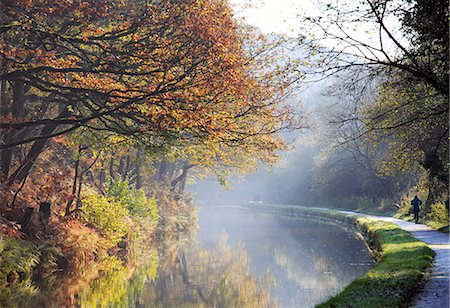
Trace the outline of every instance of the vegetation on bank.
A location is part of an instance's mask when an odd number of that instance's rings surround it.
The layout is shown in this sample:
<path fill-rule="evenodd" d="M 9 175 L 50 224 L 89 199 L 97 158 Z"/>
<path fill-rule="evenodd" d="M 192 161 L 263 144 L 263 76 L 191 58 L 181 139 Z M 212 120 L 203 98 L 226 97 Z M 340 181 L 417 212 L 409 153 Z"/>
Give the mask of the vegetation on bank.
<path fill-rule="evenodd" d="M 449 226 L 448 225 L 444 227 L 438 229 L 438 231 L 445 233 L 449 233 Z"/>
<path fill-rule="evenodd" d="M 426 270 L 431 264 L 435 253 L 428 246 L 394 224 L 380 221 L 358 218 L 358 223 L 362 228 L 379 262 L 365 275 L 355 280 L 340 293 L 317 307 L 387 307 L 391 306 L 400 307 L 406 307 L 417 290 Z"/>
<path fill-rule="evenodd" d="M 285 39 L 266 36 L 236 20 L 227 1 L 204 0 L 172 1 L 110 0 L 54 3 L 48 0 L 20 0 L 0 3 L 0 244 L 3 261 L 0 265 L 0 306 L 21 305 L 20 299 L 50 301 L 52 297 L 72 298 L 74 304 L 76 296 L 91 298 L 93 303 L 108 296 L 98 296 L 96 291 L 85 291 L 89 284 L 101 285 L 100 278 L 113 281 L 114 297 L 122 294 L 124 281 L 128 280 L 139 264 L 148 263 L 153 273 L 156 262 L 151 250 L 162 242 L 178 240 L 196 228 L 196 210 L 184 189 L 189 179 L 215 175 L 224 184 L 231 173 L 246 173 L 256 168 L 260 162 L 270 165 L 278 160 L 278 151 L 288 148 L 281 132 L 299 128 L 303 119 L 285 100 L 300 77 L 278 48 Z"/>
<path fill-rule="evenodd" d="M 43 233 L 40 229 L 40 216 L 31 216 L 27 229 L 18 228 L 14 234 L 8 227 L 8 221 L 3 221 L 0 239 L 0 306 L 28 306 L 32 303 L 44 304 L 50 301 L 62 305 L 72 305 L 76 303 L 75 297 L 93 305 L 127 301 L 132 288 L 140 288 L 147 279 L 154 279 L 159 262 L 157 248 L 169 241 L 189 236 L 196 228 L 196 207 L 184 198 L 180 198 L 176 201 L 169 191 L 164 199 L 158 200 L 146 197 L 143 191 L 130 186 L 127 181 L 110 181 L 104 196 L 90 188 L 85 189 L 78 212 L 70 217 L 52 216 Z M 164 242 L 154 240 L 157 238 L 165 238 Z M 172 237 L 162 235 L 169 231 Z M 41 234 L 39 238 L 31 235 Z"/>

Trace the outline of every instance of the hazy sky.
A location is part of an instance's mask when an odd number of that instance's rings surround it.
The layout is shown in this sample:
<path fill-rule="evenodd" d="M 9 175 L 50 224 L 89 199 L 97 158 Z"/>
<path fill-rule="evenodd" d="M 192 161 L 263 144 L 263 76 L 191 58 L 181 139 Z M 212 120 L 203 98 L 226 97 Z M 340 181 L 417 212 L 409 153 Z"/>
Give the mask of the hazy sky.
<path fill-rule="evenodd" d="M 320 5 L 318 1 L 312 0 L 229 0 L 236 13 L 236 17 L 243 17 L 248 24 L 258 27 L 264 33 L 271 33 L 286 34 L 292 37 L 296 37 L 300 34 L 308 36 L 303 25 L 303 30 L 299 15 L 315 17 L 320 16 L 324 16 L 324 5 L 328 3 L 335 5 L 338 1 L 332 0 L 322 0 Z M 345 31 L 353 37 L 370 45 L 380 48 L 379 24 L 375 23 L 362 23 L 355 27 L 352 23 L 345 27 Z M 391 14 L 383 20 L 397 40 L 406 46 L 407 41 L 403 41 L 402 35 L 397 34 L 399 27 L 398 19 Z M 381 35 L 383 39 L 383 47 L 389 54 L 394 55 L 399 51 L 384 32 Z M 357 10 L 359 3 L 354 0 L 342 0 L 338 3 L 347 9 L 351 8 Z M 335 47 L 335 41 L 322 41 L 323 46 Z M 331 27 L 332 32 L 342 34 L 337 28 Z M 384 58 L 383 54 L 379 52 L 378 57 Z M 310 28 L 316 35 L 317 32 Z"/>
<path fill-rule="evenodd" d="M 301 13 L 311 14 L 314 10 L 313 1 L 305 0 L 254 0 L 250 1 L 246 0 L 230 0 L 231 3 L 237 13 L 237 16 L 245 18 L 246 22 L 261 29 L 265 33 L 271 32 L 289 34 L 297 34 L 299 21 L 297 15 Z"/>

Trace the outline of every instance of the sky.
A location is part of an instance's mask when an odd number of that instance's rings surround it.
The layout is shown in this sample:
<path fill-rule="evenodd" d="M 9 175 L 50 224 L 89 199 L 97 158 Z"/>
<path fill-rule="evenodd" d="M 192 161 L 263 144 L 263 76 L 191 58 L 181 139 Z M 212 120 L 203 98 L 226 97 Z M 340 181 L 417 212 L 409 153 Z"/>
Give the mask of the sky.
<path fill-rule="evenodd" d="M 272 33 L 283 34 L 296 38 L 299 34 L 308 36 L 311 34 L 305 33 L 305 24 L 302 29 L 301 19 L 298 15 L 315 17 L 320 16 L 325 17 L 324 6 L 329 3 L 333 5 L 339 3 L 348 9 L 351 8 L 355 10 L 359 7 L 358 1 L 350 0 L 321 0 L 321 5 L 316 0 L 229 0 L 235 12 L 235 16 L 239 18 L 244 18 L 245 22 L 260 29 L 264 33 Z M 355 26 L 350 24 L 345 29 L 352 37 L 376 47 L 380 47 L 378 29 L 378 25 L 373 26 L 373 24 L 366 23 Z M 402 35 L 397 35 L 399 24 L 396 17 L 389 15 L 390 17 L 385 19 L 385 23 L 395 36 L 397 40 L 406 46 L 407 41 L 402 41 Z M 390 55 L 394 55 L 399 51 L 385 33 L 382 33 L 383 41 L 383 47 Z M 322 41 L 322 45 L 330 47 L 336 47 L 336 41 Z M 335 33 L 342 33 L 336 28 L 329 28 Z M 378 57 L 384 58 L 383 54 L 379 52 Z M 312 30 L 316 33 L 312 28 L 307 30 Z"/>
<path fill-rule="evenodd" d="M 267 33 L 273 32 L 282 34 L 294 35 L 298 33 L 298 28 L 299 22 L 297 15 L 301 13 L 305 13 L 309 16 L 314 10 L 313 1 L 307 0 L 254 0 L 250 1 L 246 0 L 231 0 L 230 2 L 234 9 L 238 17 L 245 17 L 246 22 L 261 29 L 262 32 Z M 252 4 L 248 7 L 249 2 Z"/>

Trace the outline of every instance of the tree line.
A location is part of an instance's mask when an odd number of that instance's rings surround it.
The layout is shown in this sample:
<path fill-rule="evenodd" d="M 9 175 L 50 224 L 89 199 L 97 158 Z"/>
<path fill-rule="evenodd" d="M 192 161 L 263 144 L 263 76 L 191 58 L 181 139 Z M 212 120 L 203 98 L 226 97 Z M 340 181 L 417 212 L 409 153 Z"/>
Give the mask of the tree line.
<path fill-rule="evenodd" d="M 23 186 L 39 182 L 38 178 L 53 171 L 53 177 L 62 172 L 73 179 L 70 184 L 65 214 L 71 214 L 72 200 L 80 200 L 80 192 L 87 179 L 100 190 L 107 178 L 128 180 L 140 189 L 152 180 L 164 181 L 179 192 L 183 191 L 188 171 L 195 166 L 207 173 L 215 173 L 223 182 L 231 172 L 245 172 L 255 167 L 259 161 L 271 164 L 277 159 L 277 151 L 286 147 L 280 132 L 301 127 L 299 117 L 284 101 L 296 76 L 286 74 L 286 62 L 280 63 L 280 56 L 274 49 L 278 42 L 235 20 L 227 3 L 222 1 L 112 1 L 78 1 L 59 3 L 52 1 L 5 1 L 1 2 L 0 53 L 0 126 L 1 136 L 0 147 L 2 187 L 6 195 L 12 190 L 16 192 Z M 12 204 L 7 197 L 1 204 Z"/>

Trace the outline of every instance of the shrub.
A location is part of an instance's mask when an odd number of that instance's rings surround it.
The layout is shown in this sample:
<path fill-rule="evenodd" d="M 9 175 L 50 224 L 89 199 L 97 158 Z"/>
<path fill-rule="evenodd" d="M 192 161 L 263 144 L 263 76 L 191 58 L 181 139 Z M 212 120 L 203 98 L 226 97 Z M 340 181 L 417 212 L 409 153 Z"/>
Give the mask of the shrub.
<path fill-rule="evenodd" d="M 122 204 L 127 208 L 131 215 L 142 218 L 147 216 L 150 220 L 155 221 L 159 218 L 156 200 L 152 198 L 147 198 L 145 193 L 143 189 L 138 189 L 131 187 L 127 181 L 116 180 L 111 182 L 110 187 L 106 190 L 106 195 L 111 198 L 116 202 L 120 202 Z"/>
<path fill-rule="evenodd" d="M 32 273 L 32 269 L 37 266 L 40 260 L 40 251 L 36 245 L 29 241 L 9 237 L 0 241 L 0 275 L 6 275 L 12 271 L 23 274 L 22 280 L 26 280 L 30 279 Z M 1 281 L 7 281 L 5 279 Z"/>
<path fill-rule="evenodd" d="M 85 264 L 89 263 L 102 253 L 102 249 L 99 246 L 100 236 L 96 231 L 77 220 L 73 219 L 70 219 L 52 227 L 56 229 L 54 238 L 56 245 L 61 248 L 64 257 L 67 261 L 69 266 L 68 270 L 71 270 L 75 272 L 80 270 Z"/>
<path fill-rule="evenodd" d="M 412 219 L 412 210 L 411 201 L 414 197 L 416 195 L 421 199 L 423 203 L 421 208 L 421 212 L 424 212 L 425 206 L 424 204 L 428 197 L 429 192 L 428 189 L 429 184 L 428 179 L 428 172 L 423 172 L 415 186 L 411 187 L 402 194 L 399 201 L 397 215 L 394 217 L 403 218 L 408 218 Z"/>
<path fill-rule="evenodd" d="M 435 224 L 437 228 L 447 225 L 448 225 L 449 221 L 449 213 L 444 204 L 440 203 L 434 203 L 431 207 L 431 211 L 427 214 L 426 218 L 430 223 Z"/>
<path fill-rule="evenodd" d="M 33 271 L 38 265 L 40 261 L 40 252 L 38 247 L 34 244 L 28 241 L 11 237 L 3 238 L 0 234 L 0 307 L 21 307 L 30 306 L 31 302 L 37 293 L 37 288 L 31 282 Z"/>
<path fill-rule="evenodd" d="M 92 226 L 101 232 L 105 239 L 106 240 L 103 241 L 107 248 L 115 247 L 119 242 L 127 233 L 131 224 L 129 217 L 130 214 L 127 208 L 120 202 L 115 201 L 113 198 L 107 198 L 96 193 L 91 190 L 87 190 L 82 197 L 82 204 L 80 216 L 81 220 Z"/>

